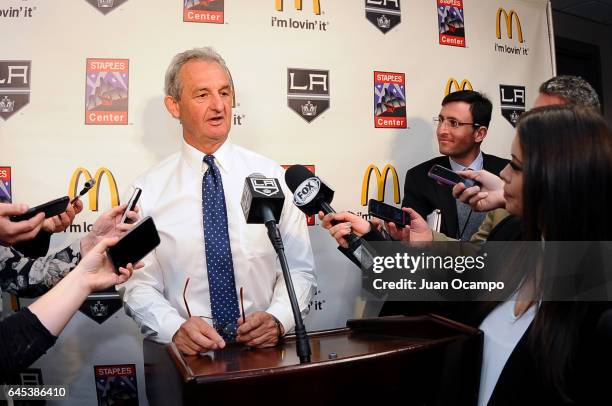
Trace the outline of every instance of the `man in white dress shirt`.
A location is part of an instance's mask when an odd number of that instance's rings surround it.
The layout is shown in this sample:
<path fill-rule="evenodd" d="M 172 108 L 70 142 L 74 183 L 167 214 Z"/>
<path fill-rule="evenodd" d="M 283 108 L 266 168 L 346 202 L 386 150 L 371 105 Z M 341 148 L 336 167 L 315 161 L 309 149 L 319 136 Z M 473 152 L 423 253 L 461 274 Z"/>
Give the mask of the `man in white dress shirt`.
<path fill-rule="evenodd" d="M 232 118 L 233 82 L 224 61 L 212 48 L 200 48 L 186 51 L 175 56 L 166 73 L 165 90 L 165 105 L 172 116 L 180 121 L 183 129 L 182 149 L 155 166 L 137 180 L 133 186 L 143 189 L 140 201 L 141 215 L 154 217 L 162 242 L 145 260 L 146 266 L 118 289 L 123 295 L 126 311 L 141 327 L 142 332 L 160 342 L 174 342 L 183 353 L 188 354 L 223 348 L 227 342 L 235 341 L 253 347 L 275 346 L 284 333 L 295 327 L 284 279 L 274 250 L 263 225 L 246 223 L 240 204 L 245 178 L 255 172 L 279 179 L 286 196 L 292 196 L 284 182 L 284 171 L 278 164 L 262 156 L 231 143 L 228 139 Z M 305 314 L 316 285 L 313 267 L 313 257 L 304 215 L 286 198 L 279 226 L 301 312 Z M 244 293 L 244 308 L 238 310 L 241 306 L 240 287 Z M 243 310 L 246 314 L 245 321 L 240 315 Z"/>

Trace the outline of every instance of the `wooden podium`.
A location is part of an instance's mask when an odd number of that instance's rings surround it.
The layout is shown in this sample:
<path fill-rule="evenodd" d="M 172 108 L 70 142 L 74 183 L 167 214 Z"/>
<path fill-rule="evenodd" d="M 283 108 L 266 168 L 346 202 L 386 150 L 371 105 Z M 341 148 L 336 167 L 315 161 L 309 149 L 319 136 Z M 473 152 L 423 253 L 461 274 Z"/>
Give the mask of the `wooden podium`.
<path fill-rule="evenodd" d="M 394 316 L 370 319 L 348 320 L 346 328 L 309 333 L 313 362 L 300 365 L 296 354 L 294 337 L 288 335 L 278 347 L 266 349 L 251 349 L 238 345 L 196 356 L 182 356 L 174 345 L 162 345 L 146 340 L 143 345 L 147 395 L 150 405 L 249 405 L 258 404 L 283 405 L 306 404 L 314 406 L 330 404 L 344 405 L 347 401 L 362 404 L 371 401 L 378 405 L 391 404 L 416 405 L 476 405 L 478 393 L 483 336 L 481 331 L 434 315 L 415 317 Z"/>

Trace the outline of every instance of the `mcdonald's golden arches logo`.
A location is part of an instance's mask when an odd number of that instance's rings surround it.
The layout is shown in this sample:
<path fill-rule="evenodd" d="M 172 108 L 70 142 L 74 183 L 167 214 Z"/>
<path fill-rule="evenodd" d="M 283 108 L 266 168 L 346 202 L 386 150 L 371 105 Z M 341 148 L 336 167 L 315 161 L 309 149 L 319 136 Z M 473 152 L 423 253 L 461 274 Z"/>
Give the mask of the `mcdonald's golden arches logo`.
<path fill-rule="evenodd" d="M 377 200 L 382 201 L 384 200 L 386 184 L 389 173 L 392 173 L 393 183 L 394 202 L 397 204 L 400 203 L 400 199 L 399 178 L 396 169 L 390 164 L 385 165 L 381 173 L 377 166 L 371 163 L 367 168 L 363 176 L 361 200 L 362 206 L 366 206 L 368 202 L 369 188 L 372 171 L 375 175 L 377 188 Z"/>
<path fill-rule="evenodd" d="M 455 78 L 451 77 L 452 78 L 449 78 L 445 86 L 445 96 L 446 96 L 452 92 L 463 90 L 473 90 L 473 87 L 470 81 L 466 79 L 464 79 L 460 82 L 458 82 Z"/>
<path fill-rule="evenodd" d="M 105 175 L 108 182 L 111 204 L 114 207 L 119 205 L 119 196 L 116 181 L 113 175 L 109 169 L 104 167 L 100 168 L 96 171 L 95 175 L 92 179 L 91 173 L 86 168 L 78 167 L 73 173 L 70 181 L 68 194 L 71 199 L 75 197 L 79 191 L 77 190 L 81 176 L 87 181 L 94 179 L 96 183 L 93 188 L 89 190 L 88 195 L 89 206 L 91 211 L 98 211 L 99 194 L 100 186 L 103 175 Z"/>
<path fill-rule="evenodd" d="M 319 15 L 321 14 L 321 11 L 320 0 L 312 0 L 314 14 Z M 282 0 L 275 0 L 275 6 L 277 11 L 283 11 L 283 5 L 284 1 Z M 296 10 L 302 10 L 302 0 L 294 0 L 294 6 Z"/>
<path fill-rule="evenodd" d="M 496 18 L 496 33 L 497 39 L 501 39 L 501 26 L 502 16 L 503 14 L 506 27 L 507 35 L 509 39 L 513 39 L 513 22 L 516 22 L 516 26 L 518 35 L 518 39 L 519 43 L 523 43 L 524 41 L 521 23 L 518 15 L 515 10 L 511 9 L 508 13 L 503 7 L 499 7 L 497 11 Z"/>

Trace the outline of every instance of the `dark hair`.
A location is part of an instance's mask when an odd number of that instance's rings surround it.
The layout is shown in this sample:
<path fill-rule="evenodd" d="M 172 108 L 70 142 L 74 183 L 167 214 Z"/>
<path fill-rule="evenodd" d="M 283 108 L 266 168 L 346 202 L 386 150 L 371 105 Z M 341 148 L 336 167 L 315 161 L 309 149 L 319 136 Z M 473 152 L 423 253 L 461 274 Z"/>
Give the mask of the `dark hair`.
<path fill-rule="evenodd" d="M 612 201 L 612 133 L 603 117 L 590 107 L 564 105 L 536 108 L 522 115 L 517 127 L 517 132 L 523 157 L 523 216 L 524 240 L 539 240 L 542 235 L 546 241 L 585 241 L 612 240 L 612 217 L 609 212 Z M 590 305 L 583 301 L 545 301 L 558 278 L 550 278 L 550 271 L 557 269 L 550 262 L 562 261 L 563 254 L 553 257 L 547 253 L 544 258 L 545 276 L 536 288 L 536 300 L 542 299 L 528 337 L 538 369 L 542 371 L 546 383 L 551 385 L 561 398 L 570 400 L 565 385 L 565 377 L 572 365 L 581 324 Z M 590 277 L 600 270 L 589 267 L 578 267 L 575 275 L 579 277 Z"/>
<path fill-rule="evenodd" d="M 452 102 L 464 102 L 470 104 L 470 111 L 472 115 L 473 122 L 485 127 L 488 127 L 490 123 L 492 112 L 492 103 L 484 94 L 471 90 L 461 90 L 449 94 L 442 100 L 442 106 Z"/>
<path fill-rule="evenodd" d="M 597 93 L 590 84 L 581 77 L 568 75 L 562 75 L 551 78 L 540 85 L 539 92 L 547 95 L 560 97 L 571 104 L 595 108 L 599 112 L 601 109 L 599 99 Z"/>
<path fill-rule="evenodd" d="M 522 115 L 516 128 L 523 155 L 523 220 L 526 240 L 537 240 L 543 232 L 546 241 L 610 240 L 612 236 L 609 209 L 612 205 L 612 134 L 604 118 L 590 108 L 564 105 L 536 108 Z"/>

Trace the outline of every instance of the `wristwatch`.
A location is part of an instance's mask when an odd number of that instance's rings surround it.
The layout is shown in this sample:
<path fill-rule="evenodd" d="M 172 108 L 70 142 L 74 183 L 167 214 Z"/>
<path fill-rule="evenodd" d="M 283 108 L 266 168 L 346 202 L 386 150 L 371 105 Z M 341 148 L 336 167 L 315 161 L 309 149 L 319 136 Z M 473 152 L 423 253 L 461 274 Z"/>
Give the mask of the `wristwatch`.
<path fill-rule="evenodd" d="M 283 328 L 281 322 L 273 315 L 271 315 L 274 322 L 275 322 L 277 329 L 277 335 L 279 339 L 282 338 L 283 334 Z"/>

